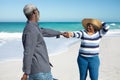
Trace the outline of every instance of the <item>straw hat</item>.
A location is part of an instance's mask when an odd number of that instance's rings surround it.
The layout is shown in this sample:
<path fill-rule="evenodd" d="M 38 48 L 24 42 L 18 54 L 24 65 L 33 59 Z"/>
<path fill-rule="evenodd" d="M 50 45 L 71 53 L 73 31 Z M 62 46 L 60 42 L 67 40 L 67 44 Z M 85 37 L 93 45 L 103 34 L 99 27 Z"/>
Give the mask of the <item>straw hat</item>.
<path fill-rule="evenodd" d="M 100 20 L 90 18 L 86 18 L 82 20 L 82 24 L 85 29 L 87 29 L 87 24 L 90 23 L 96 26 L 98 30 L 100 30 L 102 26 L 102 24 Z"/>

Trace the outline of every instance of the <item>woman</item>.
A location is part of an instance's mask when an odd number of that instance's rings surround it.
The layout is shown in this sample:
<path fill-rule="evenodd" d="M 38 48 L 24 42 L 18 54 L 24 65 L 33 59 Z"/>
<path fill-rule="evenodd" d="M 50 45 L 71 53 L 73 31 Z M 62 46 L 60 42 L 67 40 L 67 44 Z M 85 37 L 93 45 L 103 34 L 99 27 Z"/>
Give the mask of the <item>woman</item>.
<path fill-rule="evenodd" d="M 91 80 L 98 80 L 99 69 L 100 63 L 98 55 L 99 53 L 99 43 L 102 37 L 102 36 L 106 34 L 109 28 L 109 27 L 106 23 L 102 23 L 102 22 L 96 19 L 83 19 L 82 22 L 82 24 L 85 29 L 86 30 L 82 30 L 75 32 L 65 32 L 63 36 L 68 38 L 71 37 L 75 38 L 79 38 L 81 39 L 81 43 L 80 47 L 81 47 L 79 50 L 79 54 L 77 59 L 79 70 L 80 76 L 80 80 L 86 80 L 87 74 L 88 69 L 89 71 L 89 72 Z"/>

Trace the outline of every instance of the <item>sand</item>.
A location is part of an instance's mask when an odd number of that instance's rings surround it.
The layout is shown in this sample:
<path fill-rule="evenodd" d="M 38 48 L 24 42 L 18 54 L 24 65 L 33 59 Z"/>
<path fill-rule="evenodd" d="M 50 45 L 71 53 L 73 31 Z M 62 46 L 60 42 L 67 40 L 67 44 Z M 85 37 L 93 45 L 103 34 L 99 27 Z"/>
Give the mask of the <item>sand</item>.
<path fill-rule="evenodd" d="M 120 52 L 119 48 L 120 50 L 119 44 L 120 46 L 120 37 L 104 37 L 101 42 L 100 45 L 100 63 L 101 61 L 99 75 L 99 80 L 120 80 Z M 54 77 L 60 80 L 79 80 L 79 73 L 78 69 L 77 60 L 78 52 L 80 43 L 78 42 L 76 43 L 75 43 L 68 48 L 68 50 L 60 54 L 52 56 L 50 56 L 50 60 L 54 67 L 52 69 L 52 73 Z M 23 75 L 22 68 L 22 60 L 16 60 L 14 61 L 10 61 L 0 62 L 0 80 L 20 80 L 21 76 Z M 90 80 L 88 75 L 87 80 Z"/>

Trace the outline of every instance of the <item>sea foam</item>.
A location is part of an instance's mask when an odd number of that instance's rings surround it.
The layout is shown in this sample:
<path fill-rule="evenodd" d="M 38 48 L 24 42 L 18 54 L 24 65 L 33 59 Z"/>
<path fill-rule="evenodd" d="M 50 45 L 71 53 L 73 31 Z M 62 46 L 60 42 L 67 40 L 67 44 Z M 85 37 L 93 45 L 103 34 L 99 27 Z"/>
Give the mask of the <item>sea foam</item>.
<path fill-rule="evenodd" d="M 22 33 L 11 33 L 1 32 L 0 35 L 0 61 L 2 60 L 21 59 L 23 58 L 23 53 L 22 38 Z M 74 38 L 64 38 L 62 35 L 60 38 L 52 37 L 51 38 L 49 37 L 50 38 L 45 37 L 44 39 L 46 43 L 49 55 L 51 56 L 52 55 L 56 55 L 64 52 L 69 49 L 67 48 L 72 45 L 70 44 L 76 43 L 74 42 L 80 41 L 80 39 Z M 108 36 L 114 36 L 112 37 L 116 36 L 120 36 L 120 30 L 111 30 L 105 35 Z"/>

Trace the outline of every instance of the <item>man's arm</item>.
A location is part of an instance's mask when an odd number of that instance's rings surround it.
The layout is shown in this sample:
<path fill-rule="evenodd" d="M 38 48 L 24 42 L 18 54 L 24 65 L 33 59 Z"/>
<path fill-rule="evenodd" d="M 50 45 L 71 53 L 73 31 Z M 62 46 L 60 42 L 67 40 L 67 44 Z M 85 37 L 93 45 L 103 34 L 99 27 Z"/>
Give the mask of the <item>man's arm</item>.
<path fill-rule="evenodd" d="M 44 37 L 56 37 L 54 36 L 58 37 L 63 34 L 59 31 L 54 30 L 50 29 L 40 28 L 40 30 L 42 33 Z"/>
<path fill-rule="evenodd" d="M 23 64 L 23 72 L 26 74 L 30 74 L 31 69 L 32 59 L 35 47 L 36 46 L 37 36 L 35 33 L 36 32 L 31 31 L 27 31 L 24 35 L 23 33 L 23 41 L 24 51 Z"/>

